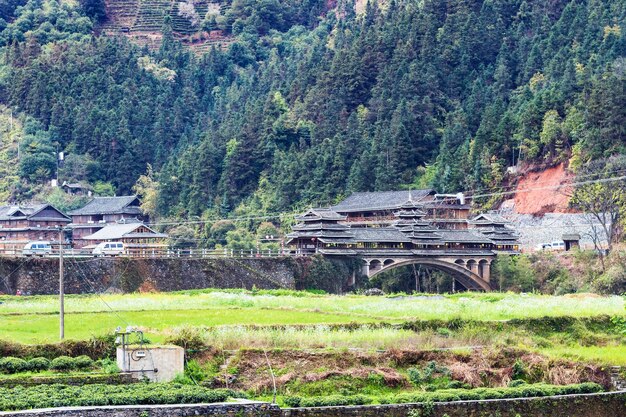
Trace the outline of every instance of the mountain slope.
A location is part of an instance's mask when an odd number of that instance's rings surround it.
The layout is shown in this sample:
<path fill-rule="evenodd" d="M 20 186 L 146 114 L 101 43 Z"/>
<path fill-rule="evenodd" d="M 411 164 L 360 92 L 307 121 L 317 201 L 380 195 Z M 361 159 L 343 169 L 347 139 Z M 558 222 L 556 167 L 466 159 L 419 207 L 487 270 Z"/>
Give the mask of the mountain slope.
<path fill-rule="evenodd" d="M 497 189 L 506 179 L 506 168 L 521 161 L 555 164 L 571 159 L 577 164 L 624 149 L 626 118 L 625 72 L 626 40 L 626 5 L 620 0 L 557 0 L 550 2 L 507 0 L 388 1 L 381 7 L 369 2 L 362 14 L 355 13 L 354 3 L 286 0 L 234 0 L 227 16 L 207 23 L 219 25 L 235 40 L 227 50 L 213 49 L 200 58 L 184 50 L 175 42 L 172 22 L 165 19 L 160 50 L 141 49 L 120 38 L 91 37 L 79 10 L 68 9 L 65 24 L 46 16 L 35 21 L 30 17 L 40 6 L 32 0 L 0 34 L 5 51 L 0 81 L 0 99 L 40 121 L 42 129 L 71 154 L 96 161 L 86 180 L 111 181 L 120 193 L 128 192 L 149 162 L 159 174 L 159 214 L 170 216 L 271 212 L 289 209 L 298 204 L 325 204 L 351 191 L 432 185 L 443 191 L 463 190 L 478 192 Z M 47 2 L 47 9 L 71 7 Z"/>

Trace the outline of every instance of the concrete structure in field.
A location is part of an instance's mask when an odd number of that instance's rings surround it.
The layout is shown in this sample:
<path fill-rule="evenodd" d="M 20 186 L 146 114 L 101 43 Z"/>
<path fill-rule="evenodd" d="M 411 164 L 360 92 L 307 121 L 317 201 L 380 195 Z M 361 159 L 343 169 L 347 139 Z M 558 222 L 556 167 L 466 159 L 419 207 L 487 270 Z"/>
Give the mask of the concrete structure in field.
<path fill-rule="evenodd" d="M 117 347 L 116 356 L 118 368 L 123 372 L 131 372 L 134 378 L 141 379 L 146 378 L 153 382 L 169 382 L 173 380 L 176 375 L 184 372 L 184 349 L 178 346 L 127 346 L 125 347 Z"/>
<path fill-rule="evenodd" d="M 470 219 L 469 212 L 470 208 L 462 194 L 438 194 L 430 190 L 372 193 L 355 193 L 343 202 L 331 208 L 313 209 L 296 218 L 299 222 L 288 236 L 287 244 L 291 246 L 291 252 L 297 255 L 351 256 L 360 258 L 364 261 L 363 274 L 370 278 L 382 272 L 405 265 L 418 264 L 449 273 L 467 289 L 491 290 L 491 264 L 499 253 L 517 253 L 519 249 L 516 234 L 505 219 L 495 215 L 482 214 Z"/>

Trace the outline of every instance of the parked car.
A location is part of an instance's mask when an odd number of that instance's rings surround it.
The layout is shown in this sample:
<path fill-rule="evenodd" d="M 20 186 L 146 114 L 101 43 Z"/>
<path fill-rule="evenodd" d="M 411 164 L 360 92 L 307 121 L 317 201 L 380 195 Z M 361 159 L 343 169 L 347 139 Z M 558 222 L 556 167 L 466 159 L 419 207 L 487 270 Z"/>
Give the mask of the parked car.
<path fill-rule="evenodd" d="M 92 254 L 96 256 L 115 256 L 124 254 L 125 248 L 124 243 L 114 242 L 102 242 L 93 249 Z"/>
<path fill-rule="evenodd" d="M 551 245 L 551 250 L 554 251 L 565 251 L 565 243 L 562 241 L 558 241 L 556 242 L 552 242 Z"/>
<path fill-rule="evenodd" d="M 34 242 L 29 242 L 23 247 L 22 254 L 25 256 L 45 256 L 51 254 L 52 250 L 51 245 L 49 241 L 32 241 Z"/>
<path fill-rule="evenodd" d="M 555 241 L 557 242 L 548 243 L 544 243 L 537 245 L 536 250 L 551 251 L 565 251 L 565 243 L 562 241 Z"/>

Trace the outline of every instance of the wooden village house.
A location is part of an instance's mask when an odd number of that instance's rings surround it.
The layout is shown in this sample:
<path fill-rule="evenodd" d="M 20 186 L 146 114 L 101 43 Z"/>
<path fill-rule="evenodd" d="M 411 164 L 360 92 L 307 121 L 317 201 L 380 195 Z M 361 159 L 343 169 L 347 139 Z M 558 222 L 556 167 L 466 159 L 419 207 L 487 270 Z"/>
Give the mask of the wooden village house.
<path fill-rule="evenodd" d="M 118 197 L 96 197 L 84 206 L 68 213 L 71 217 L 72 221 L 70 225 L 72 231 L 74 246 L 80 248 L 89 245 L 93 241 L 83 239 L 87 236 L 92 235 L 110 224 L 115 224 L 119 221 L 127 219 L 137 219 L 140 221 L 148 221 L 148 217 L 144 216 L 140 208 L 140 202 L 137 196 L 120 196 Z"/>
<path fill-rule="evenodd" d="M 84 206 L 69 213 L 72 219 L 70 226 L 73 232 L 73 242 L 75 248 L 93 247 L 99 243 L 107 241 L 123 242 L 130 249 L 160 248 L 164 246 L 167 235 L 157 232 L 144 224 L 150 219 L 141 211 L 139 197 L 134 196 L 104 197 L 96 197 Z"/>
<path fill-rule="evenodd" d="M 86 246 L 91 247 L 103 242 L 119 242 L 124 244 L 126 253 L 139 256 L 148 254 L 152 251 L 164 248 L 167 246 L 165 241 L 169 235 L 161 233 L 134 219 L 128 220 L 121 220 L 117 223 L 107 225 L 93 234 L 84 237 L 82 240 L 88 244 Z"/>
<path fill-rule="evenodd" d="M 20 253 L 26 244 L 31 241 L 49 241 L 54 245 L 59 243 L 59 229 L 67 226 L 72 220 L 50 204 L 40 204 L 32 206 L 0 206 L 0 249 L 6 253 Z"/>

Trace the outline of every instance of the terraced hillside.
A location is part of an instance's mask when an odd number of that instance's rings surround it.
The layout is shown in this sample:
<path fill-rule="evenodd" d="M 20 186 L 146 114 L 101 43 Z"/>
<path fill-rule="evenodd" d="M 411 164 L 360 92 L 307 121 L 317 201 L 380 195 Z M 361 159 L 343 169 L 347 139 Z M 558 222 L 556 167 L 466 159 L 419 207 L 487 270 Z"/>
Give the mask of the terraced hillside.
<path fill-rule="evenodd" d="M 219 30 L 208 32 L 202 30 L 200 23 L 193 25 L 190 19 L 180 13 L 180 2 L 175 0 L 106 0 L 107 19 L 99 28 L 101 33 L 112 36 L 117 35 L 127 36 L 140 45 L 146 45 L 151 48 L 158 48 L 161 40 L 161 32 L 165 17 L 169 16 L 174 34 L 183 42 L 195 50 L 202 52 L 207 51 L 214 45 L 225 47 L 232 41 Z M 209 12 L 222 14 L 227 11 L 230 5 L 229 3 L 218 3 L 205 0 L 197 0 L 193 2 L 195 10 L 201 21 Z"/>

